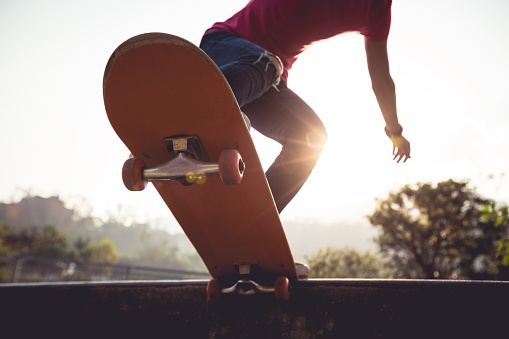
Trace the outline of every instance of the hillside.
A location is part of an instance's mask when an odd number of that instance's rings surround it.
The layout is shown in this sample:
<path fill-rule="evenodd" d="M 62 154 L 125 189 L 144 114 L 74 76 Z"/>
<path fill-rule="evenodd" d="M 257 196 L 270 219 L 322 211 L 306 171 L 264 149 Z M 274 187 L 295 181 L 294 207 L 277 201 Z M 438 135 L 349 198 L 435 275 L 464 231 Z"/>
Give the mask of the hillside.
<path fill-rule="evenodd" d="M 16 203 L 0 203 L 0 222 L 6 223 L 12 230 L 19 230 L 29 228 L 41 228 L 46 225 L 53 225 L 67 234 L 71 242 L 79 236 L 89 237 L 93 241 L 99 241 L 105 238 L 111 239 L 115 243 L 116 249 L 121 256 L 127 257 L 134 256 L 147 246 L 154 247 L 178 248 L 179 252 L 189 255 L 196 253 L 186 236 L 182 233 L 171 234 L 163 230 L 153 228 L 148 224 L 136 222 L 129 226 L 123 225 L 121 221 L 113 219 L 104 221 L 89 215 L 82 216 L 73 209 L 66 207 L 65 202 L 56 196 L 46 198 L 28 195 Z M 312 221 L 283 221 L 286 234 L 296 261 L 304 261 L 304 255 L 314 255 L 320 248 L 331 247 L 339 248 L 348 247 L 363 251 L 375 248 L 374 243 L 370 240 L 377 235 L 366 219 L 365 223 L 338 222 L 333 224 L 323 224 Z"/>
<path fill-rule="evenodd" d="M 90 216 L 81 216 L 74 210 L 66 207 L 64 202 L 57 196 L 46 198 L 35 196 L 26 196 L 17 203 L 0 203 L 0 222 L 5 222 L 14 232 L 24 229 L 41 228 L 47 225 L 53 225 L 68 235 L 71 242 L 79 236 L 89 237 L 93 242 L 106 238 L 110 239 L 115 243 L 116 249 L 121 256 L 132 256 L 147 246 L 155 247 L 159 246 L 172 247 L 178 247 L 181 252 L 189 253 L 194 251 L 191 245 L 184 234 L 170 234 L 164 231 L 153 229 L 148 224 L 136 223 L 127 227 L 117 220 L 104 221 Z"/>

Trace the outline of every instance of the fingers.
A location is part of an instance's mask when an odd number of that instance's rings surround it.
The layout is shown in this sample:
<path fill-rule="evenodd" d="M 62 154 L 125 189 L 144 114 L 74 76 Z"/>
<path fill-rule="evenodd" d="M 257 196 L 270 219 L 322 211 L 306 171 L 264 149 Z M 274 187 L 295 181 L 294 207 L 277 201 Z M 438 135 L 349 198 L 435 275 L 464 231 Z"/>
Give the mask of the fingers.
<path fill-rule="evenodd" d="M 403 158 L 403 163 L 406 163 L 407 160 L 411 158 L 409 155 L 397 153 L 394 157 L 393 159 L 394 161 L 397 157 L 398 158 L 397 163 L 399 163 Z"/>
<path fill-rule="evenodd" d="M 410 143 L 403 137 L 401 136 L 396 139 L 397 138 L 390 138 L 393 142 L 393 153 L 394 157 L 393 160 L 397 159 L 397 163 L 400 163 L 402 159 L 405 164 L 407 160 L 411 158 L 410 155 Z"/>
<path fill-rule="evenodd" d="M 393 161 L 397 159 L 397 163 L 399 163 L 402 159 L 404 164 L 408 159 L 412 158 L 410 156 L 410 149 L 408 148 L 399 148 L 398 146 L 396 153 L 394 149 L 393 151 L 393 155 L 394 155 Z"/>

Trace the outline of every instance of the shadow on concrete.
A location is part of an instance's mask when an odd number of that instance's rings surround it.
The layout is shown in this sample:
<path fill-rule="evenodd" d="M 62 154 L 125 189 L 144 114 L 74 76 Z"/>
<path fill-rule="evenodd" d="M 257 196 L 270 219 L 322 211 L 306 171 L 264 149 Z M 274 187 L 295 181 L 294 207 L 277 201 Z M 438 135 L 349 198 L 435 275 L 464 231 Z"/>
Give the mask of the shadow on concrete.
<path fill-rule="evenodd" d="M 219 301 L 212 303 L 206 301 L 206 281 L 131 282 L 34 284 L 0 284 L 0 333 L 11 335 L 4 338 L 45 336 L 113 338 L 130 337 L 149 338 L 414 338 L 486 338 L 507 333 L 509 286 L 508 282 L 395 280 L 309 280 L 295 283 L 290 301 L 277 301 L 272 294 L 250 296 L 226 295 Z"/>

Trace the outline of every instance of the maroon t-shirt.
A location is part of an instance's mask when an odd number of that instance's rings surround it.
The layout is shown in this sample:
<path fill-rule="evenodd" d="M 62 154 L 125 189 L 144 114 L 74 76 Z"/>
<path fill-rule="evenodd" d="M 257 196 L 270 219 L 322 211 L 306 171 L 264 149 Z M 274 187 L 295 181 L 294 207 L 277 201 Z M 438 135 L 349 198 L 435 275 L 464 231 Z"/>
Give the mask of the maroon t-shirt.
<path fill-rule="evenodd" d="M 392 0 L 251 0 L 243 9 L 224 22 L 215 23 L 207 32 L 222 30 L 241 37 L 256 44 L 281 58 L 284 66 L 283 80 L 287 81 L 288 73 L 299 54 L 314 42 L 332 37 L 347 32 L 356 32 L 361 34 L 371 41 L 381 41 L 387 39 L 390 29 Z"/>

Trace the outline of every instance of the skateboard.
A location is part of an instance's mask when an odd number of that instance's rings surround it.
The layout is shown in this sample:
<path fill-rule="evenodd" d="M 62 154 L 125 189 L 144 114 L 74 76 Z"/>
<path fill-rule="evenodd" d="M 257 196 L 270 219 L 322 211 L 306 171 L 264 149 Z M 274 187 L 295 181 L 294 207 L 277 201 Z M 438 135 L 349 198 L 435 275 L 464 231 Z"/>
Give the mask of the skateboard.
<path fill-rule="evenodd" d="M 106 66 L 103 82 L 104 103 L 109 121 L 117 134 L 133 155 L 124 164 L 122 175 L 125 186 L 132 191 L 144 190 L 148 182 L 152 183 L 201 257 L 212 277 L 207 286 L 208 300 L 216 299 L 227 293 L 252 294 L 259 292 L 273 292 L 278 299 L 289 299 L 291 284 L 298 278 L 293 258 L 270 190 L 248 128 L 229 85 L 220 70 L 206 54 L 193 44 L 179 37 L 161 33 L 147 33 L 132 38 L 124 42 L 113 52 Z"/>

